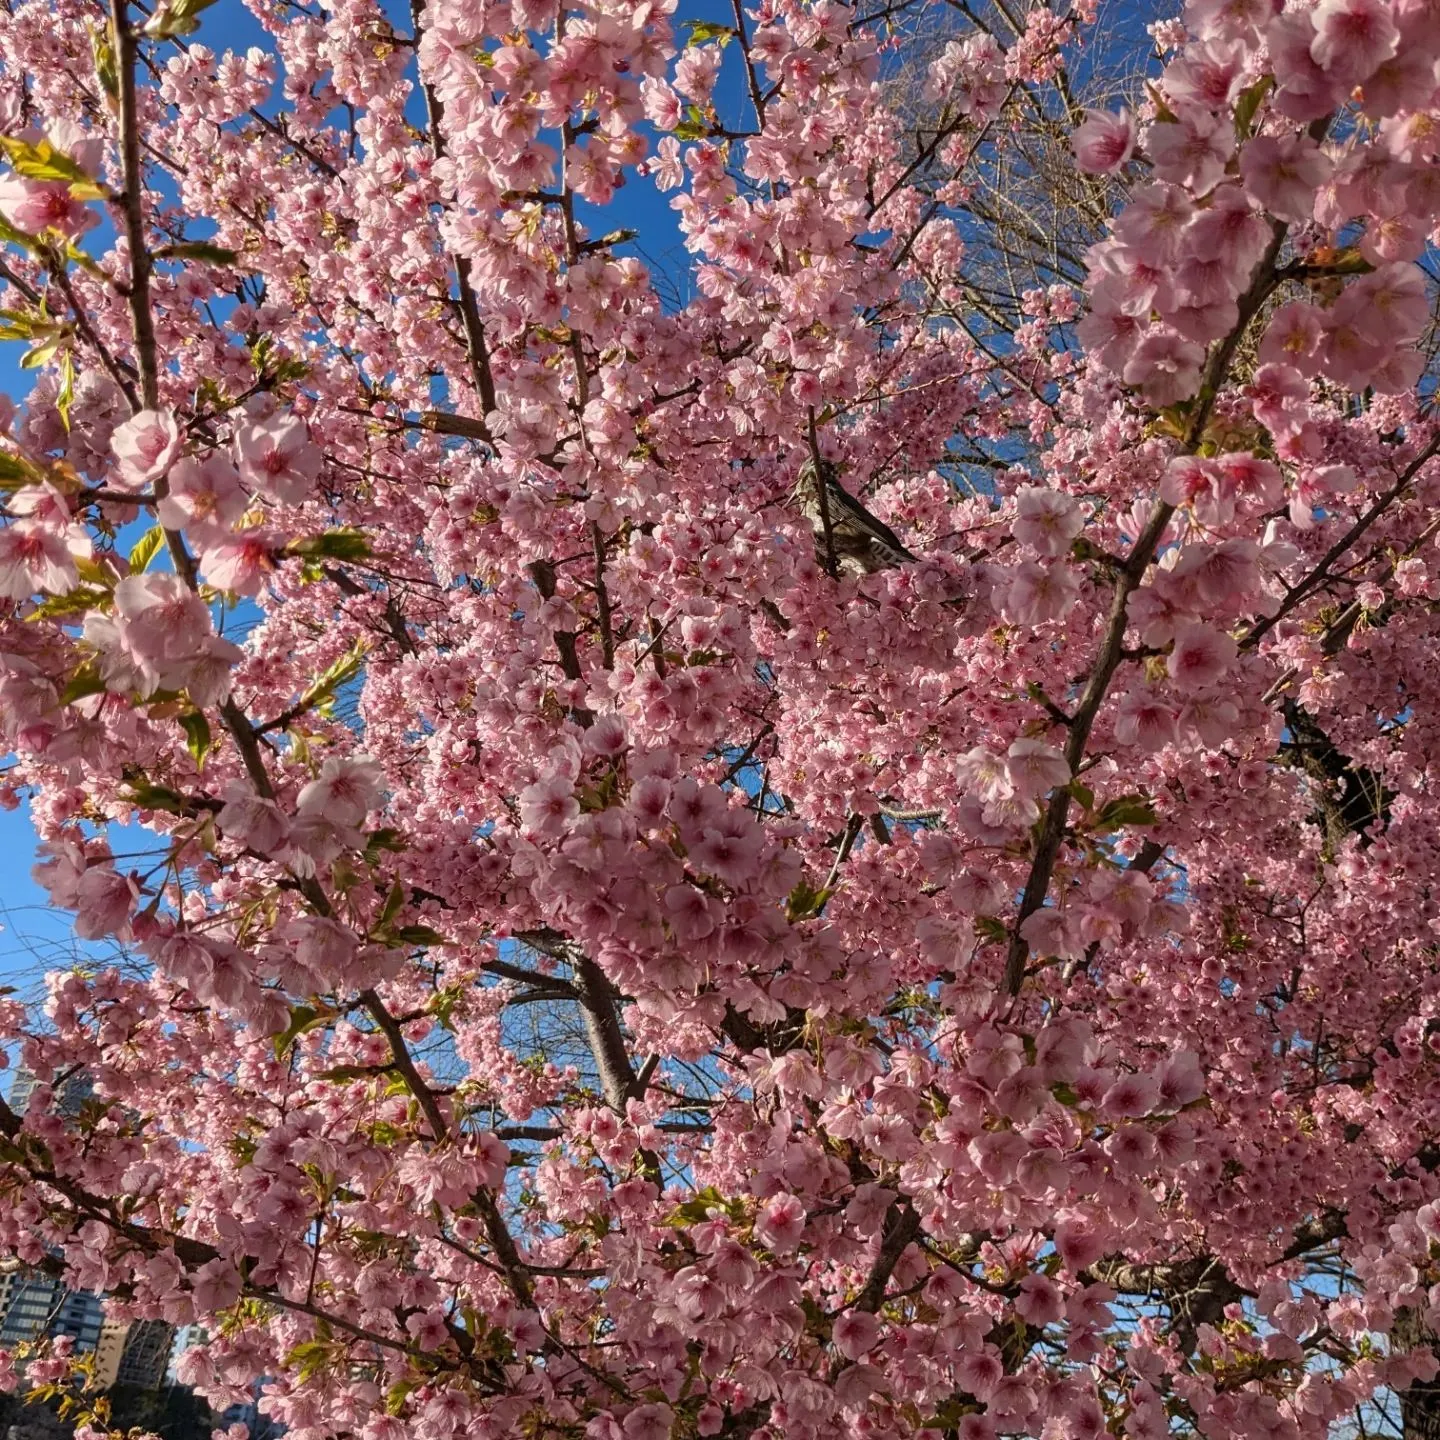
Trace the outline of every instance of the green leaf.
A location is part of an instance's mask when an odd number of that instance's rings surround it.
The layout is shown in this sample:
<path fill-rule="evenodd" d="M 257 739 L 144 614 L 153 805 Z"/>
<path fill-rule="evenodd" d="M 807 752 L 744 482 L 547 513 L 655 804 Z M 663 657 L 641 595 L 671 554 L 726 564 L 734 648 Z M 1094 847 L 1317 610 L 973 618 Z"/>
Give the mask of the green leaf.
<path fill-rule="evenodd" d="M 439 993 L 430 1006 L 430 1012 L 444 1029 L 453 1031 L 452 1017 L 455 1008 L 462 998 L 463 991 L 461 986 L 452 986 Z"/>
<path fill-rule="evenodd" d="M 787 899 L 786 910 L 787 920 L 791 923 L 813 917 L 819 913 L 833 892 L 829 889 L 812 887 L 808 881 L 802 880 L 795 885 Z"/>
<path fill-rule="evenodd" d="M 350 527 L 341 527 L 324 532 L 320 535 L 290 542 L 285 548 L 287 554 L 312 559 L 332 559 L 346 561 L 358 561 L 367 558 L 371 553 L 368 542 L 362 532 Z"/>
<path fill-rule="evenodd" d="M 1371 273 L 1375 267 L 1364 257 L 1357 246 L 1351 245 L 1337 251 L 1330 262 L 1322 266 L 1314 267 L 1321 273 L 1343 275 L 1364 274 Z"/>
<path fill-rule="evenodd" d="M 273 337 L 266 333 L 255 335 L 253 339 L 247 339 L 247 347 L 253 369 L 258 373 L 263 373 L 274 347 Z"/>
<path fill-rule="evenodd" d="M 17 174 L 27 179 L 53 183 L 70 182 L 72 197 L 81 200 L 104 198 L 106 193 L 77 162 L 55 149 L 48 140 L 42 139 L 33 143 L 14 137 L 0 137 L 0 149 Z"/>
<path fill-rule="evenodd" d="M 183 814 L 189 809 L 189 804 L 184 795 L 168 787 L 158 785 L 141 776 L 128 779 L 129 793 L 124 797 L 139 810 L 160 810 L 168 813 Z"/>
<path fill-rule="evenodd" d="M 1249 138 L 1253 121 L 1261 103 L 1274 84 L 1274 76 L 1266 75 L 1244 91 L 1236 103 L 1234 124 L 1237 138 L 1243 141 Z"/>
<path fill-rule="evenodd" d="M 215 4 L 217 0 L 167 0 L 155 12 L 145 26 L 143 33 L 152 38 L 162 39 L 192 35 L 198 28 L 198 15 Z"/>
<path fill-rule="evenodd" d="M 1088 812 L 1094 809 L 1095 798 L 1093 790 L 1077 779 L 1073 779 L 1063 788 Z"/>
<path fill-rule="evenodd" d="M 80 556 L 76 561 L 77 570 L 81 578 L 90 584 L 110 589 L 115 582 L 114 577 L 95 557 Z"/>
<path fill-rule="evenodd" d="M 686 42 L 686 49 L 707 43 L 718 41 L 722 48 L 734 38 L 736 33 L 733 27 L 720 23 L 697 20 L 688 20 L 683 22 L 684 27 L 690 32 Z"/>
<path fill-rule="evenodd" d="M 405 892 L 398 878 L 393 881 L 374 929 L 378 931 L 386 930 L 398 914 L 404 903 Z"/>
<path fill-rule="evenodd" d="M 163 260 L 189 260 L 227 267 L 236 265 L 240 257 L 239 252 L 204 241 L 178 243 L 164 246 L 155 251 L 155 258 Z"/>
<path fill-rule="evenodd" d="M 687 107 L 686 118 L 673 128 L 672 132 L 678 139 L 694 141 L 704 139 L 710 134 L 711 126 L 697 107 L 692 105 Z"/>
<path fill-rule="evenodd" d="M 157 525 L 148 529 L 136 542 L 129 555 L 127 563 L 131 574 L 138 574 L 146 570 L 165 545 L 165 533 L 162 526 Z"/>
<path fill-rule="evenodd" d="M 1152 826 L 1158 823 L 1152 800 L 1147 796 L 1139 793 L 1124 795 L 1106 803 L 1095 816 L 1092 826 L 1099 831 L 1110 831 L 1126 826 Z"/>
<path fill-rule="evenodd" d="M 93 258 L 73 243 L 67 240 L 59 247 L 65 259 L 69 262 L 79 266 L 93 276 L 109 284 L 113 283 L 111 277 Z"/>
<path fill-rule="evenodd" d="M 197 768 L 202 768 L 207 754 L 212 747 L 213 742 L 209 723 L 203 712 L 196 710 L 180 716 L 180 723 L 186 734 L 186 748 L 194 760 Z"/>
<path fill-rule="evenodd" d="M 406 946 L 434 946 L 448 943 L 444 936 L 424 924 L 400 927 L 395 933 L 395 938 Z"/>
<path fill-rule="evenodd" d="M 385 851 L 399 853 L 408 848 L 402 832 L 395 828 L 382 827 L 368 834 L 365 850 L 366 859 L 372 864 L 377 863 L 381 853 Z"/>
<path fill-rule="evenodd" d="M 300 699 L 299 708 L 303 711 L 321 704 L 332 696 L 342 686 L 357 675 L 362 668 L 369 648 L 362 636 L 354 642 L 349 650 L 338 659 L 309 686 Z"/>
<path fill-rule="evenodd" d="M 0 243 L 12 244 L 33 254 L 38 247 L 36 239 L 19 229 L 6 219 L 0 216 Z"/>
<path fill-rule="evenodd" d="M 0 309 L 0 340 L 30 339 L 34 337 L 37 324 L 50 323 L 25 311 L 12 309 Z"/>
<path fill-rule="evenodd" d="M 6 490 L 19 488 L 36 482 L 39 478 L 33 467 L 20 457 L 9 452 L 0 450 L 0 489 Z"/>
<path fill-rule="evenodd" d="M 38 369 L 52 359 L 64 339 L 60 334 L 44 341 L 27 352 L 20 362 L 22 369 Z"/>
<path fill-rule="evenodd" d="M 1155 109 L 1155 120 L 1165 123 L 1177 123 L 1178 118 L 1166 103 L 1160 92 L 1153 83 L 1146 82 L 1145 88 L 1151 99 Z"/>
<path fill-rule="evenodd" d="M 714 1209 L 727 1207 L 725 1198 L 714 1186 L 706 1186 L 690 1199 L 680 1204 L 665 1223 L 672 1228 L 684 1228 L 692 1225 L 704 1223 L 709 1217 L 709 1212 Z"/>
<path fill-rule="evenodd" d="M 404 1408 L 406 1399 L 422 1382 L 418 1380 L 400 1380 L 387 1391 L 385 1398 L 385 1408 L 387 1413 L 392 1416 L 399 1416 Z"/>
<path fill-rule="evenodd" d="M 60 701 L 62 705 L 68 705 L 79 699 L 95 694 L 104 692 L 107 688 L 97 665 L 92 662 L 80 667 L 71 677 L 61 692 Z"/>
<path fill-rule="evenodd" d="M 74 397 L 75 374 L 72 351 L 66 350 L 61 363 L 62 382 L 56 401 L 56 410 L 68 435 L 70 429 L 70 410 Z"/>
<path fill-rule="evenodd" d="M 35 606 L 26 618 L 30 620 L 53 618 L 63 615 L 85 612 L 108 603 L 111 598 L 111 592 L 105 588 L 81 585 L 63 594 L 50 596 Z M 105 689 L 102 682 L 97 688 Z"/>
<path fill-rule="evenodd" d="M 1003 943 L 1008 937 L 1008 932 L 1003 922 L 996 917 L 979 915 L 973 918 L 973 929 L 977 937 L 992 943 Z"/>
<path fill-rule="evenodd" d="M 330 1081 L 345 1082 L 361 1079 L 374 1079 L 377 1074 L 384 1073 L 385 1067 L 369 1065 L 339 1065 L 320 1072 L 313 1078 Z"/>
<path fill-rule="evenodd" d="M 103 91 L 112 101 L 118 102 L 120 94 L 118 66 L 111 25 L 92 24 L 90 32 L 93 57 L 96 75 Z"/>
<path fill-rule="evenodd" d="M 323 1340 L 309 1340 L 296 1345 L 285 1358 L 285 1364 L 298 1368 L 298 1378 L 302 1384 L 316 1376 L 330 1365 L 334 1357 L 334 1347 L 331 1342 Z"/>
<path fill-rule="evenodd" d="M 276 1058 L 283 1057 L 291 1048 L 300 1035 L 332 1019 L 330 1012 L 321 1010 L 305 1005 L 295 1005 L 290 1012 L 290 1020 L 285 1030 L 275 1037 L 273 1044 Z"/>

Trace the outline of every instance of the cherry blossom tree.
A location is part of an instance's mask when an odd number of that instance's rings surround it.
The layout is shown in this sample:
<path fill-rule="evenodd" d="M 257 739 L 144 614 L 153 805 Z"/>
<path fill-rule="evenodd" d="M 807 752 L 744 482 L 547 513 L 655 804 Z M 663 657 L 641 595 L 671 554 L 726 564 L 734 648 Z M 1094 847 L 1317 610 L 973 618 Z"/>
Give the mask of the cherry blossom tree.
<path fill-rule="evenodd" d="M 403 22 L 368 0 L 254 4 L 272 51 L 214 52 L 200 0 L 25 0 L 0 15 L 4 335 L 24 344 L 35 387 L 0 417 L 0 700 L 6 801 L 28 804 L 43 842 L 36 873 L 83 938 L 124 946 L 135 962 L 53 973 L 40 1011 L 0 1001 L 4 1041 L 40 1081 L 23 1115 L 0 1107 L 0 1246 L 137 1316 L 203 1327 L 180 1376 L 221 1408 L 265 1377 L 264 1411 L 304 1440 L 741 1437 L 1314 1437 L 1387 1405 L 1410 1435 L 1440 1433 L 1440 815 L 1431 778 L 1440 705 L 1440 438 L 1428 365 L 1440 186 L 1440 13 L 1432 0 L 1196 0 L 1149 32 L 1004 0 L 938 45 L 930 1 L 773 0 L 689 25 L 654 0 L 428 0 Z M 995 202 L 1060 136 L 1077 213 L 1050 259 Z M 667 194 L 692 262 L 683 304 L 632 252 L 623 186 Z M 1149 75 L 1124 108 L 1085 113 L 1074 84 L 1105 34 Z M 29 1391 L 79 1383 L 61 1345 L 0 1353 L 0 1386 Z M 891 82 L 925 49 L 925 127 Z M 75 1115 L 54 1098 L 82 1070 L 93 1094 Z"/>

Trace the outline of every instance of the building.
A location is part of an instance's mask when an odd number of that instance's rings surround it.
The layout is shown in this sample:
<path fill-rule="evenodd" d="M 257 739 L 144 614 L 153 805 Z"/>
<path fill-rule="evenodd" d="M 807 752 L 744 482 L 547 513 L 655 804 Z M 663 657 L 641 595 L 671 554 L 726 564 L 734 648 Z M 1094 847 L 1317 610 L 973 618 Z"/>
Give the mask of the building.
<path fill-rule="evenodd" d="M 76 1349 L 85 1353 L 97 1349 L 104 1321 L 100 1296 L 68 1289 L 56 1278 L 12 1260 L 0 1263 L 0 1346 L 9 1347 L 19 1343 L 63 1335 L 73 1337 Z M 75 1115 L 92 1093 L 90 1078 L 79 1071 L 62 1080 L 57 1095 L 58 1107 L 65 1115 Z M 10 1084 L 9 1105 L 14 1112 L 23 1115 L 37 1086 L 36 1076 L 23 1066 L 17 1068 Z"/>
<path fill-rule="evenodd" d="M 106 1390 L 119 1384 L 152 1390 L 163 1382 L 174 1337 L 174 1328 L 162 1321 L 117 1321 L 105 1319 L 101 1296 L 66 1288 L 60 1280 L 12 1260 L 0 1263 L 0 1348 L 64 1335 L 72 1337 L 77 1353 L 95 1353 L 97 1382 Z M 66 1076 L 57 1087 L 56 1107 L 62 1115 L 75 1117 L 94 1092 L 89 1077 L 82 1071 Z M 23 1115 L 37 1086 L 36 1076 L 23 1066 L 15 1070 L 8 1102 L 14 1113 Z"/>
<path fill-rule="evenodd" d="M 158 1387 L 165 1379 L 175 1335 L 174 1327 L 161 1320 L 120 1321 L 105 1319 L 96 1349 L 95 1382 L 105 1389 L 120 1385 L 151 1389 Z"/>
<path fill-rule="evenodd" d="M 26 1068 L 22 1066 L 15 1071 L 10 1088 L 8 1103 L 12 1111 L 19 1116 L 24 1114 L 36 1084 L 36 1076 Z"/>
<path fill-rule="evenodd" d="M 93 1094 L 93 1085 L 89 1076 L 82 1071 L 76 1071 L 60 1080 L 57 1088 L 56 1107 L 62 1115 L 73 1118 L 78 1115 L 83 1105 Z M 23 1065 L 14 1070 L 8 1101 L 9 1107 L 17 1115 L 23 1115 L 38 1084 L 37 1077 Z"/>
<path fill-rule="evenodd" d="M 100 1297 L 87 1292 L 69 1290 L 56 1278 L 12 1261 L 0 1275 L 0 1347 L 10 1347 L 23 1342 L 64 1335 L 72 1337 L 77 1351 L 94 1351 L 98 1346 L 104 1321 Z"/>

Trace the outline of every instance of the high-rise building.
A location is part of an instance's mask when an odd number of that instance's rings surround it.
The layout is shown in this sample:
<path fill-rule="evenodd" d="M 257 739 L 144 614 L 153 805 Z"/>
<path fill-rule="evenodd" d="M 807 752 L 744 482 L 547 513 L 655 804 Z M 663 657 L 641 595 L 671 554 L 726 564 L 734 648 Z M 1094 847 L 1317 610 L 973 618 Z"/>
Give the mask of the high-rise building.
<path fill-rule="evenodd" d="M 105 1319 L 97 1345 L 95 1377 L 98 1384 L 106 1390 L 115 1385 L 126 1385 L 149 1389 L 159 1386 L 164 1381 L 175 1334 L 174 1328 L 162 1320 L 121 1321 Z"/>
<path fill-rule="evenodd" d="M 13 1260 L 0 1262 L 0 1346 L 7 1347 L 48 1337 L 71 1336 L 78 1352 L 95 1351 L 100 1341 L 104 1320 L 101 1298 L 93 1293 L 68 1289 L 58 1278 Z M 81 1070 L 64 1077 L 57 1087 L 57 1109 L 66 1116 L 76 1116 L 93 1091 L 90 1078 Z M 8 1103 L 15 1113 L 24 1115 L 38 1086 L 35 1075 L 22 1065 L 13 1074 Z"/>
<path fill-rule="evenodd" d="M 64 1335 L 72 1336 L 78 1351 L 93 1351 L 99 1343 L 103 1322 L 101 1298 L 88 1292 L 68 1290 L 58 1278 L 12 1261 L 0 1275 L 0 1346 L 7 1347 L 23 1342 Z"/>
<path fill-rule="evenodd" d="M 31 1094 L 37 1082 L 33 1073 L 21 1065 L 16 1071 L 13 1077 L 8 1098 L 8 1103 L 12 1111 L 18 1115 L 23 1115 L 28 1105 Z"/>
<path fill-rule="evenodd" d="M 82 1106 L 93 1094 L 93 1083 L 85 1071 L 76 1071 L 62 1077 L 56 1085 L 56 1107 L 61 1114 L 72 1118 L 78 1115 Z M 23 1115 L 39 1082 L 33 1073 L 22 1065 L 15 1070 L 11 1083 L 8 1102 L 10 1108 L 16 1115 Z"/>

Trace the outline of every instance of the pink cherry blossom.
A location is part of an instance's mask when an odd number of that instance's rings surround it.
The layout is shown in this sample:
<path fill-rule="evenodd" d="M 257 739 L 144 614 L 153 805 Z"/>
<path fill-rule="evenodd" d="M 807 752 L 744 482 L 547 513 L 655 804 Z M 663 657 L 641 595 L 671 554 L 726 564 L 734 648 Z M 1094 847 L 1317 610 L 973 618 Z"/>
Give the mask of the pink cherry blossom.
<path fill-rule="evenodd" d="M 12 177 L 0 179 L 0 213 L 16 228 L 30 235 L 37 235 L 53 230 L 71 241 L 98 224 L 100 218 L 93 207 L 74 197 L 69 184 L 38 182 Z"/>
<path fill-rule="evenodd" d="M 1234 150 L 1233 130 L 1222 113 L 1196 107 L 1184 107 L 1178 120 L 1153 123 L 1145 133 L 1144 143 L 1159 179 L 1185 188 L 1198 195 L 1204 195 L 1218 183 Z"/>
<path fill-rule="evenodd" d="M 1115 732 L 1117 741 L 1123 745 L 1131 745 L 1147 751 L 1158 750 L 1175 739 L 1176 712 L 1152 691 L 1139 689 L 1130 691 L 1122 700 L 1116 715 Z"/>
<path fill-rule="evenodd" d="M 1079 168 L 1085 172 L 1095 174 L 1113 173 L 1122 167 L 1130 157 L 1135 147 L 1135 131 L 1129 112 L 1122 109 L 1117 115 L 1099 111 L 1090 111 L 1084 123 L 1074 133 L 1073 142 Z"/>
<path fill-rule="evenodd" d="M 0 531 L 0 596 L 23 600 L 37 590 L 52 594 L 64 594 L 78 584 L 78 573 L 74 556 L 64 534 L 51 525 L 31 520 L 21 520 Z"/>
<path fill-rule="evenodd" d="M 297 812 L 304 817 L 321 817 L 336 824 L 352 826 L 359 825 L 368 813 L 379 804 L 383 791 L 383 774 L 379 765 L 369 757 L 358 755 L 349 757 L 331 757 L 324 762 L 317 777 L 300 790 L 296 803 Z"/>
<path fill-rule="evenodd" d="M 755 1232 L 757 1239 L 769 1249 L 781 1254 L 791 1253 L 798 1247 L 804 1234 L 806 1222 L 806 1211 L 803 1203 L 796 1195 L 781 1193 L 764 1202 L 755 1220 Z"/>
<path fill-rule="evenodd" d="M 1221 680 L 1234 662 L 1237 652 L 1236 643 L 1231 637 L 1204 625 L 1186 624 L 1177 628 L 1175 643 L 1166 662 L 1168 672 L 1177 689 L 1183 692 L 1209 688 Z"/>
<path fill-rule="evenodd" d="M 212 633 L 210 615 L 202 600 L 177 575 L 165 573 L 130 575 L 118 582 L 114 592 L 116 612 L 122 623 L 120 638 L 126 649 L 142 662 L 159 665 L 189 660 L 199 653 Z"/>
<path fill-rule="evenodd" d="M 579 814 L 580 808 L 569 782 L 560 777 L 551 777 L 529 786 L 519 794 L 521 824 L 528 830 L 538 834 L 556 836 L 564 833 Z"/>
<path fill-rule="evenodd" d="M 206 581 L 217 589 L 251 597 L 261 592 L 276 564 L 276 537 L 261 528 L 218 535 L 202 549 L 201 570 Z"/>
<path fill-rule="evenodd" d="M 245 497 L 234 468 L 220 453 L 212 452 L 202 459 L 187 457 L 177 462 L 170 470 L 167 495 L 157 507 L 158 519 L 168 528 L 175 530 L 187 529 L 198 534 L 228 527 L 244 513 Z"/>
<path fill-rule="evenodd" d="M 1398 29 L 1388 8 L 1378 0 L 1320 0 L 1313 13 L 1315 37 L 1310 46 L 1312 58 L 1323 70 L 1351 84 L 1361 82 L 1396 52 L 1399 41 Z"/>
<path fill-rule="evenodd" d="M 1204 352 L 1201 346 L 1188 341 L 1171 331 L 1159 330 L 1150 333 L 1143 339 L 1124 369 L 1123 374 L 1126 383 L 1140 388 L 1151 403 L 1160 406 L 1172 405 L 1189 398 L 1198 387 Z"/>
<path fill-rule="evenodd" d="M 1013 527 L 1016 538 L 1044 556 L 1058 556 L 1066 553 L 1071 543 L 1084 527 L 1084 513 L 1071 496 L 1032 486 L 1021 490 L 1017 497 L 1017 516 Z"/>
<path fill-rule="evenodd" d="M 1434 5 L 1427 0 L 1191 0 L 1172 18 L 982 4 L 961 29 L 937 0 L 867 16 L 835 4 L 763 0 L 698 28 L 667 7 L 430 0 L 397 36 L 373 5 L 269 6 L 253 49 L 227 51 L 180 6 L 120 3 L 94 49 L 73 6 L 0 6 L 7 329 L 30 347 L 0 418 L 0 799 L 38 832 L 37 884 L 76 921 L 79 959 L 0 999 L 1 1051 L 35 1080 L 7 1128 L 0 1256 L 109 1299 L 113 1316 L 194 1327 L 176 1371 L 217 1413 L 250 1398 L 300 1440 L 450 1440 L 562 1432 L 594 1439 L 1036 1436 L 1319 1440 L 1379 1404 L 1403 1433 L 1436 1433 L 1437 1216 L 1433 970 L 1440 457 L 1428 240 L 1440 219 Z M 77 1344 L 0 1352 L 0 1390 L 81 1387 Z"/>
<path fill-rule="evenodd" d="M 309 440 L 306 424 L 297 416 L 278 413 L 268 419 L 248 422 L 237 428 L 234 444 L 240 477 L 256 492 L 278 503 L 290 505 L 300 504 L 309 498 L 321 469 L 322 451 Z"/>
<path fill-rule="evenodd" d="M 880 1324 L 872 1314 L 852 1309 L 837 1317 L 832 1332 L 836 1347 L 845 1358 L 852 1361 L 862 1360 L 874 1347 L 879 1337 Z"/>
<path fill-rule="evenodd" d="M 1058 786 L 1064 785 L 1070 778 L 1070 768 L 1062 753 L 1056 748 L 1042 741 L 1022 738 L 1012 743 L 1007 752 L 1005 768 L 1011 783 L 1018 794 L 1031 797 L 1041 796 Z"/>
<path fill-rule="evenodd" d="M 108 866 L 94 866 L 85 870 L 78 883 L 75 894 L 76 915 L 75 932 L 83 939 L 92 940 L 111 935 L 124 935 L 138 898 L 138 887 L 133 879 Z"/>
<path fill-rule="evenodd" d="M 182 438 L 173 412 L 145 410 L 138 413 L 115 430 L 111 439 L 111 447 L 118 463 L 116 479 L 125 489 L 140 490 L 163 477 L 179 456 Z"/>
<path fill-rule="evenodd" d="M 1033 562 L 1026 562 L 1016 569 L 1006 601 L 1006 609 L 1017 623 L 1034 624 L 1062 618 L 1078 591 L 1078 580 L 1064 564 L 1043 565 Z"/>
<path fill-rule="evenodd" d="M 1293 133 L 1280 136 L 1258 136 L 1246 147 L 1241 159 L 1241 172 L 1247 193 L 1260 206 L 1283 219 L 1299 224 L 1307 223 L 1313 213 L 1315 193 L 1328 179 L 1333 168 L 1316 143 L 1305 134 Z"/>
<path fill-rule="evenodd" d="M 1067 1270 L 1073 1273 L 1079 1273 L 1095 1263 L 1103 1254 L 1107 1238 L 1103 1227 L 1095 1220 L 1078 1214 L 1061 1220 L 1055 1231 L 1055 1245 Z"/>

